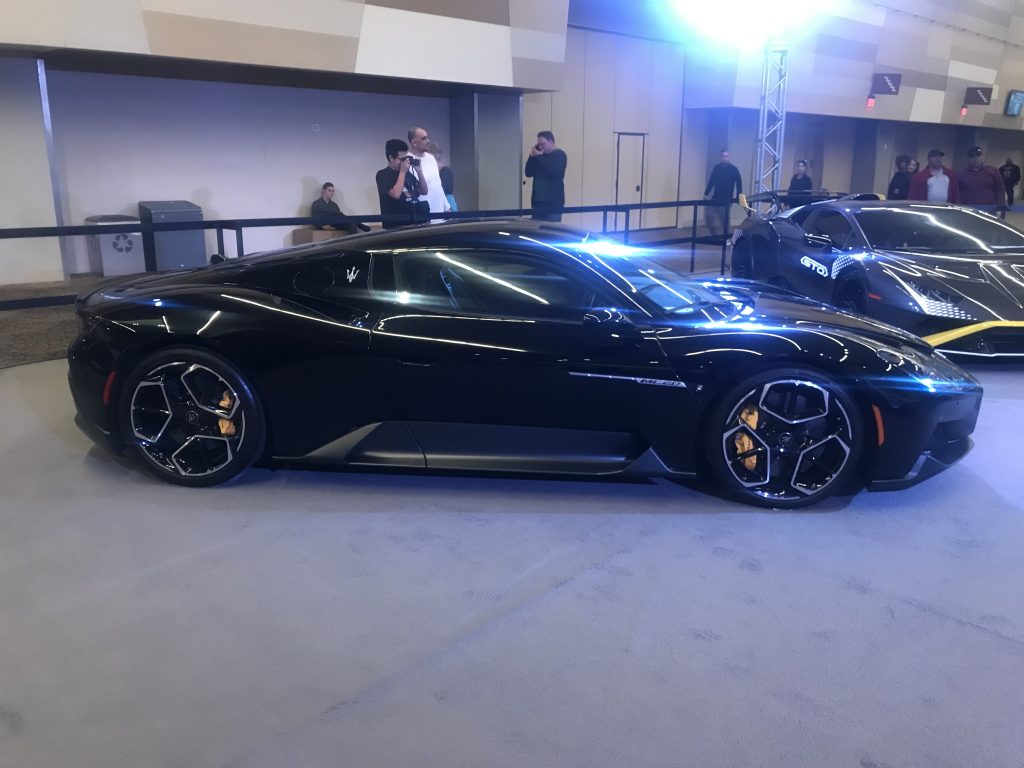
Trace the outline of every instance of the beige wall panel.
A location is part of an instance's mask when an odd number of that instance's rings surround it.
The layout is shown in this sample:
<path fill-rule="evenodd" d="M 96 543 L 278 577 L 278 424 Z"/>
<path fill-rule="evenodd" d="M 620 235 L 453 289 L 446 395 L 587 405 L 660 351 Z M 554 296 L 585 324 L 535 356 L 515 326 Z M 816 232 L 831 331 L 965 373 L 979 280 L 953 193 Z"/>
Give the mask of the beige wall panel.
<path fill-rule="evenodd" d="M 855 128 L 853 122 L 836 119 L 827 124 L 824 132 L 821 183 L 822 187 L 834 191 L 848 192 L 850 186 L 855 134 Z"/>
<path fill-rule="evenodd" d="M 514 58 L 512 60 L 512 68 L 515 87 L 519 88 L 552 91 L 560 90 L 562 86 L 562 74 L 563 64 L 554 62 L 528 58 Z"/>
<path fill-rule="evenodd" d="M 137 53 L 150 53 L 149 46 L 139 0 L 77 0 L 69 5 L 66 45 L 72 48 Z"/>
<path fill-rule="evenodd" d="M 507 2 L 472 0 L 367 0 L 367 4 L 400 10 L 416 12 L 499 25 L 509 25 L 509 6 Z"/>
<path fill-rule="evenodd" d="M 526 29 L 532 29 L 560 34 L 565 34 L 568 15 L 569 0 L 508 0 L 510 26 Z"/>
<path fill-rule="evenodd" d="M 563 72 L 563 88 L 553 95 L 550 127 L 555 135 L 557 144 L 569 155 L 565 181 L 567 206 L 582 206 L 583 180 L 583 169 L 589 161 L 584 135 L 586 119 L 585 89 L 586 33 L 578 30 L 569 30 L 566 42 L 566 62 Z M 564 217 L 564 221 L 575 226 L 583 226 L 583 214 L 571 214 Z"/>
<path fill-rule="evenodd" d="M 3 169 L 4 182 L 0 187 L 0 228 L 55 226 L 56 222 L 48 160 L 44 138 L 36 62 L 31 59 L 0 58 L 0 165 Z M 65 277 L 57 239 L 34 238 L 21 240 L 0 240 L 0 284 L 60 280 Z"/>
<path fill-rule="evenodd" d="M 513 57 L 527 58 L 559 63 L 563 62 L 565 56 L 566 34 L 560 34 L 530 30 L 511 27 L 511 52 Z"/>
<path fill-rule="evenodd" d="M 652 55 L 652 42 L 629 37 L 617 37 L 616 43 L 614 104 L 615 102 L 614 130 L 622 132 L 649 132 Z"/>
<path fill-rule="evenodd" d="M 678 168 L 680 160 L 680 141 L 684 72 L 684 54 L 681 47 L 658 43 L 652 45 L 652 53 L 650 81 L 655 85 L 650 90 L 650 119 L 645 174 L 645 202 L 664 202 L 678 199 Z M 650 227 L 676 226 L 677 213 L 675 209 L 646 211 L 644 225 Z"/>
<path fill-rule="evenodd" d="M 449 100 L 441 99 L 66 72 L 50 72 L 50 87 L 56 143 L 61 147 L 60 168 L 67 189 L 66 221 L 79 224 L 89 214 L 136 214 L 138 200 L 190 200 L 201 206 L 207 219 L 306 216 L 324 180 L 335 182 L 337 203 L 346 213 L 377 215 L 380 209 L 373 176 L 385 165 L 384 142 L 390 137 L 404 138 L 411 120 L 425 126 L 449 156 Z M 290 245 L 290 227 L 246 231 L 245 244 L 248 252 Z M 123 110 L 97 109 L 96 105 L 118 102 L 126 106 Z M 206 239 L 210 254 L 216 248 L 213 234 Z M 234 254 L 233 238 L 227 237 L 228 252 Z M 32 204 L 49 198 L 38 192 Z"/>
<path fill-rule="evenodd" d="M 510 28 L 503 26 L 396 10 L 367 5 L 363 16 L 356 67 L 357 73 L 402 77 L 413 75 L 422 79 L 513 86 Z M 395 29 L 409 30 L 409 36 L 405 45 L 395 47 Z M 423 50 L 413 44 L 416 39 L 423 41 Z"/>
<path fill-rule="evenodd" d="M 280 29 L 146 11 L 144 17 L 152 53 L 157 55 L 254 64 L 270 64 L 289 67 L 343 71 L 351 71 L 355 65 L 357 40 L 350 37 Z"/>
<path fill-rule="evenodd" d="M 55 46 L 64 46 L 68 29 L 68 14 L 73 0 L 0 0 L 0 43 L 8 43 L 22 45 Z"/>
<path fill-rule="evenodd" d="M 706 174 L 708 148 L 714 140 L 709 131 L 710 115 L 708 110 L 700 109 L 685 109 L 683 123 L 683 139 L 680 146 L 680 199 L 687 200 L 701 199 L 707 179 Z M 689 226 L 685 218 L 679 222 L 683 226 Z M 680 215 L 685 216 L 685 212 Z"/>
<path fill-rule="evenodd" d="M 350 0 L 298 0 L 288 3 L 283 3 L 276 0 L 248 0 L 242 4 L 235 0 L 115 0 L 119 4 L 135 4 L 144 10 L 212 20 L 227 21 L 273 28 L 341 35 L 348 37 L 356 36 L 361 23 L 364 3 Z M 90 0 L 91 3 L 98 4 L 98 0 Z"/>
<path fill-rule="evenodd" d="M 614 173 L 615 147 L 614 143 L 617 45 L 621 38 L 596 32 L 586 32 L 585 86 L 584 149 L 586 160 L 583 169 L 582 205 L 601 205 L 614 201 Z M 601 228 L 601 214 L 585 214 L 583 221 L 587 228 L 597 230 Z"/>

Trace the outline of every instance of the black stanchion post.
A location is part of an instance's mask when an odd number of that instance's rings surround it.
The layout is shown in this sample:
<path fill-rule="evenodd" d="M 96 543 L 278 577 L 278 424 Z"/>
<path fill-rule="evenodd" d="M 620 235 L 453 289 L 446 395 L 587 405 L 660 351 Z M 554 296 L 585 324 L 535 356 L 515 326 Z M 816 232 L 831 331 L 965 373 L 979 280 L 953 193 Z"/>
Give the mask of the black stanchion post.
<path fill-rule="evenodd" d="M 695 270 L 695 257 L 697 221 L 698 215 L 699 204 L 693 202 L 692 209 L 693 207 L 692 226 L 690 242 L 691 248 L 691 256 L 690 271 L 692 274 Z"/>
<path fill-rule="evenodd" d="M 244 244 L 242 231 L 242 227 L 235 224 L 236 246 L 236 256 L 240 258 L 240 257 L 244 256 Z"/>
<path fill-rule="evenodd" d="M 607 228 L 608 212 L 606 207 L 602 212 L 602 234 L 607 234 L 608 229 Z"/>
<path fill-rule="evenodd" d="M 725 272 L 727 244 L 729 239 L 729 221 L 731 204 L 725 204 L 723 214 L 723 230 L 721 252 L 721 256 L 720 275 L 724 276 Z"/>
<path fill-rule="evenodd" d="M 628 244 L 630 235 L 630 218 L 631 210 L 627 208 L 625 211 L 625 221 L 623 241 L 624 244 Z"/>
<path fill-rule="evenodd" d="M 224 235 L 222 226 L 216 229 L 217 239 L 217 251 L 222 257 L 224 254 Z"/>

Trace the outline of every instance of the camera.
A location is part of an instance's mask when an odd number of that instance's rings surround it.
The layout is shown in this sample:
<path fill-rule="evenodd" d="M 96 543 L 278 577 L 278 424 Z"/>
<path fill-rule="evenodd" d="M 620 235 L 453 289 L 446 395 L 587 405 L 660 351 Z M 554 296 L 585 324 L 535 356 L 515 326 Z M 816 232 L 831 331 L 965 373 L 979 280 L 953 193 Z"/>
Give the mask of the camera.
<path fill-rule="evenodd" d="M 409 155 L 408 157 L 411 166 L 421 166 L 421 160 L 413 156 Z"/>

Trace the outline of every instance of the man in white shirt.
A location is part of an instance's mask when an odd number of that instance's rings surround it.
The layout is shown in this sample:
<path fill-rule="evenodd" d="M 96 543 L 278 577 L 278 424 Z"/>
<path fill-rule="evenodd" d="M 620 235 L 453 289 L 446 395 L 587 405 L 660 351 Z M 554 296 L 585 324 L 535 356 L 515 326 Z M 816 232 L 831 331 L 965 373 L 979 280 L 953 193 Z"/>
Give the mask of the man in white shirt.
<path fill-rule="evenodd" d="M 414 127 L 409 129 L 408 134 L 411 155 L 419 160 L 421 172 L 426 183 L 428 191 L 425 197 L 429 204 L 431 213 L 438 213 L 450 211 L 450 206 L 444 193 L 436 158 L 427 151 L 430 143 L 430 138 L 427 131 L 421 127 Z M 445 219 L 433 219 L 432 223 L 437 223 Z"/>

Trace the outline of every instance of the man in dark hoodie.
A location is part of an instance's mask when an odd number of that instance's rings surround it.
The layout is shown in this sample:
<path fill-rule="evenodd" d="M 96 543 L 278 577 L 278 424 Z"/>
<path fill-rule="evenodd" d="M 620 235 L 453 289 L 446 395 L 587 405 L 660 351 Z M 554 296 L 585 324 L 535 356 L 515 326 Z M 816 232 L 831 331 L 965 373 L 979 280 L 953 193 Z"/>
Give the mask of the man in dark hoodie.
<path fill-rule="evenodd" d="M 533 210 L 533 219 L 545 221 L 560 222 L 565 202 L 564 180 L 567 164 L 567 154 L 556 147 L 553 132 L 545 130 L 538 133 L 536 145 L 531 148 L 525 167 L 525 176 L 534 178 L 531 199 L 531 206 Z"/>
<path fill-rule="evenodd" d="M 720 156 L 720 162 L 714 166 L 709 178 L 703 195 L 714 204 L 705 206 L 705 222 L 710 233 L 715 235 L 724 233 L 724 220 L 723 213 L 725 208 L 738 200 L 738 195 L 742 193 L 742 183 L 739 171 L 730 161 L 731 156 L 728 149 L 722 149 Z"/>

